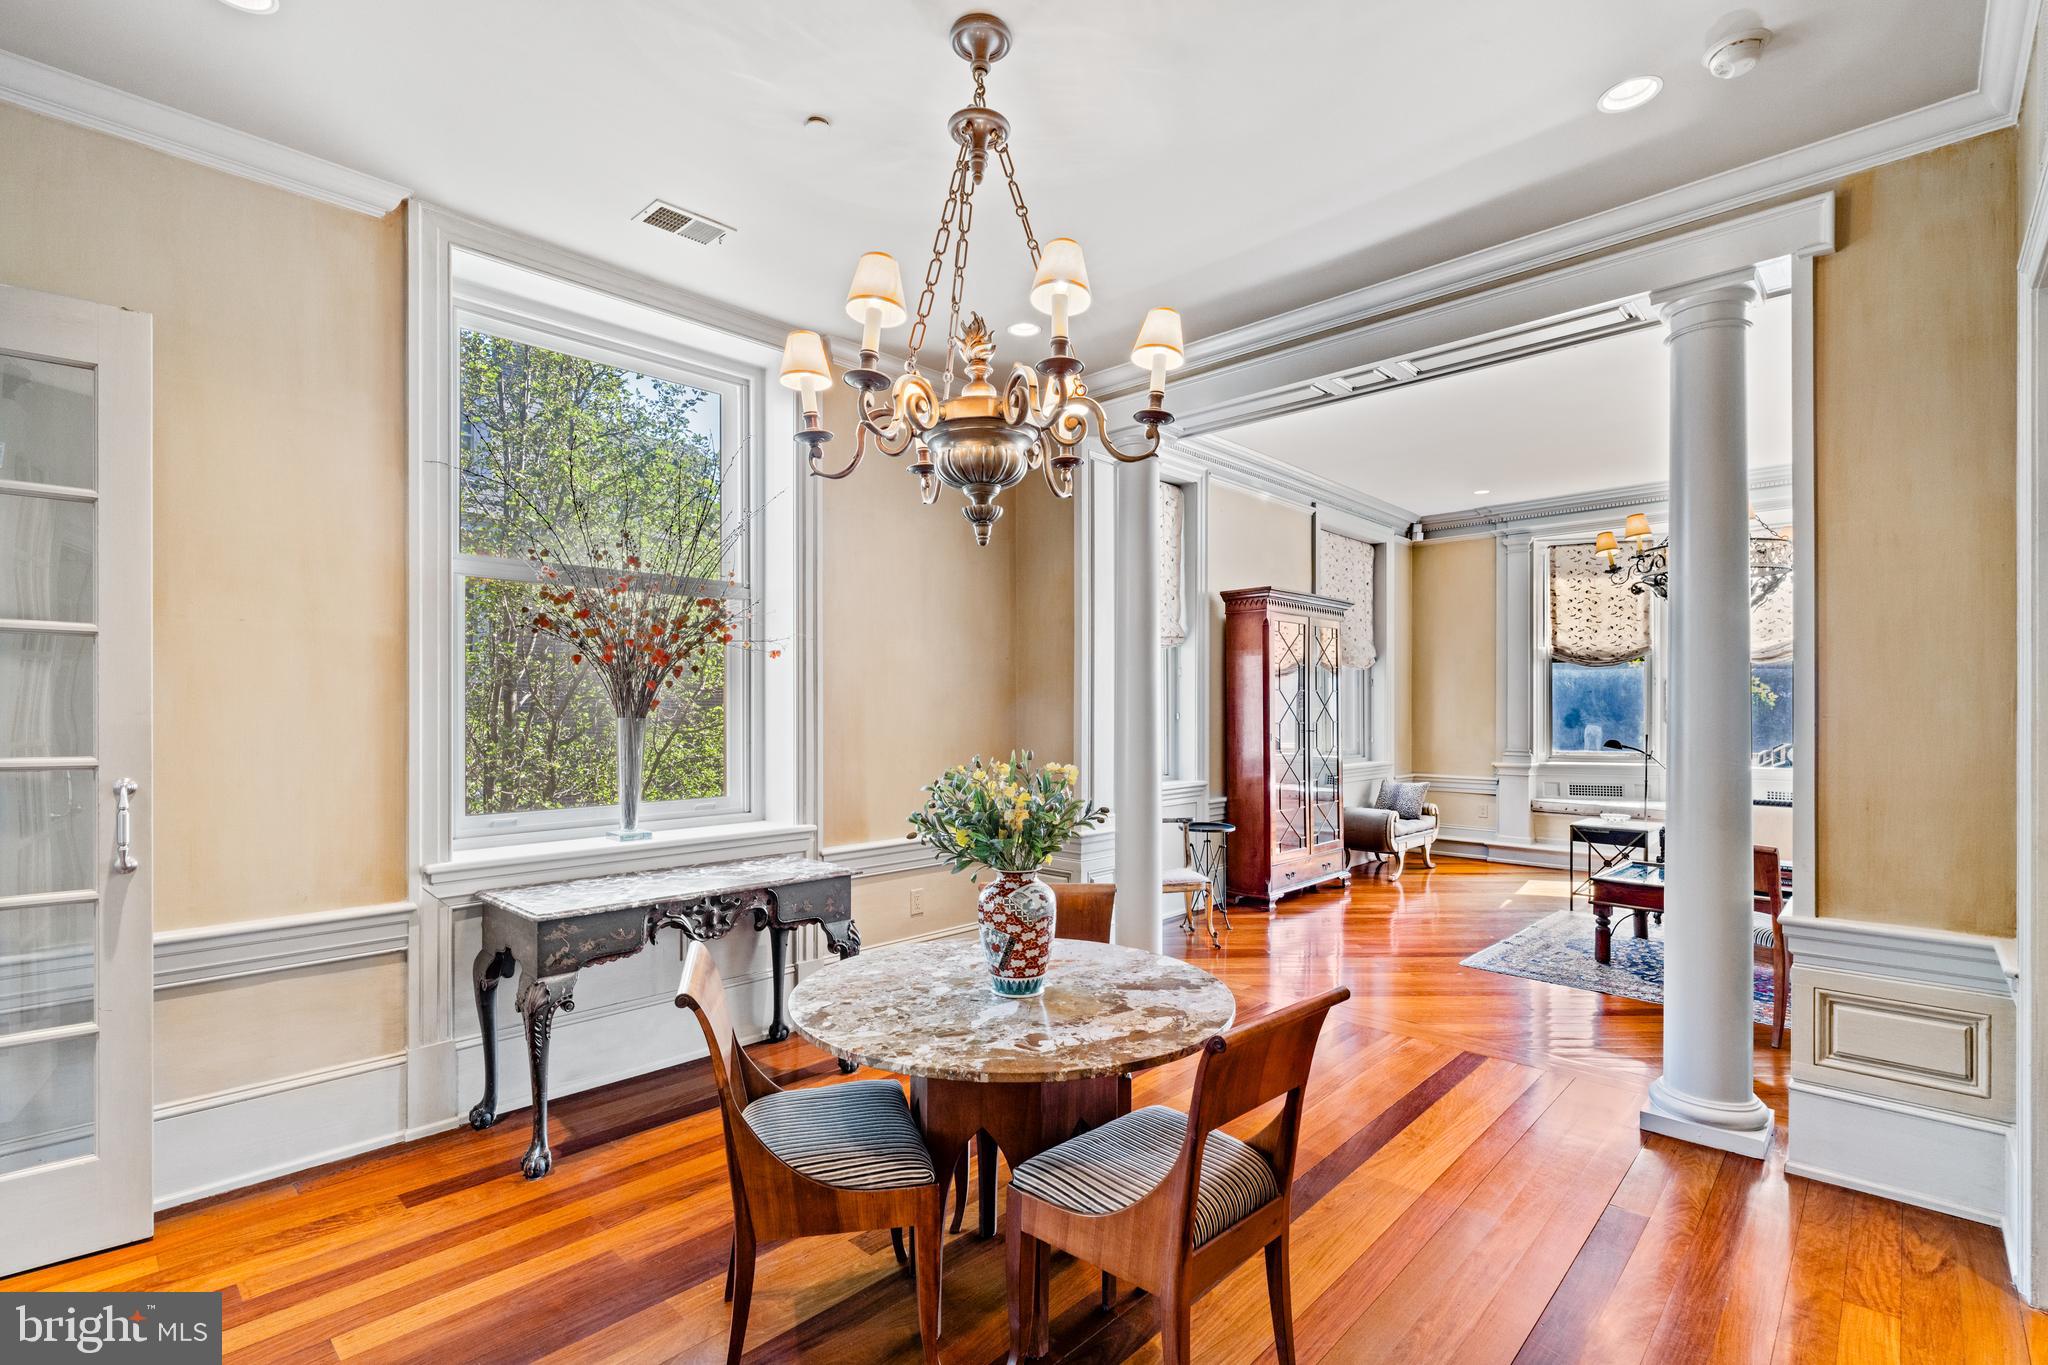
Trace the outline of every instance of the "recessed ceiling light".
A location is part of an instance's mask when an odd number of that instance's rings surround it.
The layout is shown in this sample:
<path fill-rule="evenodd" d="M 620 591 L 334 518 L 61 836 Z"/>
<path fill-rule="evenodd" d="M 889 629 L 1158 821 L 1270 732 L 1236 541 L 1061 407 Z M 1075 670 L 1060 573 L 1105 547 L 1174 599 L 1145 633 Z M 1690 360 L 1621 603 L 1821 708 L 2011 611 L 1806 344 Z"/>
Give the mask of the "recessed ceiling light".
<path fill-rule="evenodd" d="M 1614 84 L 1598 98 L 1597 107 L 1601 112 L 1616 113 L 1631 110 L 1648 103 L 1660 93 L 1663 83 L 1660 77 L 1652 75 L 1630 77 Z"/>
<path fill-rule="evenodd" d="M 225 4 L 239 11 L 251 14 L 264 15 L 276 12 L 279 7 L 279 0 L 221 0 Z"/>
<path fill-rule="evenodd" d="M 1011 324 L 1007 329 L 1008 334 L 1015 337 L 1026 338 L 1038 335 L 1041 328 L 1035 323 L 1024 321 Z"/>
<path fill-rule="evenodd" d="M 1483 488 L 1473 490 L 1473 496 L 1485 496 L 1490 494 L 1491 490 Z"/>

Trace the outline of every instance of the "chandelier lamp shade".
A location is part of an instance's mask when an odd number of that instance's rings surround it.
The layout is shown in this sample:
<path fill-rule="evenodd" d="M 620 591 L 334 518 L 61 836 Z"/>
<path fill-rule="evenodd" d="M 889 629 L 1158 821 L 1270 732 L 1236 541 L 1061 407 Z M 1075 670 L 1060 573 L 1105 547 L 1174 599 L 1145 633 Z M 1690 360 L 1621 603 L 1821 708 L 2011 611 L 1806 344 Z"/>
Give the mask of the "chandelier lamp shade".
<path fill-rule="evenodd" d="M 1071 237 L 1038 242 L 1016 177 L 1007 118 L 986 103 L 987 71 L 1010 49 L 1010 30 L 992 14 L 971 13 L 954 22 L 952 49 L 969 63 L 973 77 L 972 102 L 949 117 L 948 129 L 958 149 L 916 307 L 907 307 L 899 265 L 888 252 L 868 251 L 856 264 L 845 308 L 862 330 L 859 363 L 841 377 L 855 392 L 858 411 L 852 455 L 838 468 L 827 468 L 824 448 L 834 435 L 822 424 L 821 397 L 832 381 L 825 342 L 816 331 L 791 331 L 782 358 L 781 383 L 802 395 L 803 427 L 796 433 L 813 475 L 837 480 L 854 473 L 871 444 L 893 459 L 906 455 L 926 505 L 946 487 L 964 494 L 964 513 L 978 544 L 986 545 L 1002 512 L 996 498 L 1037 470 L 1060 499 L 1073 496 L 1082 443 L 1092 436 L 1113 459 L 1132 464 L 1158 455 L 1161 428 L 1173 420 L 1164 407 L 1166 375 L 1186 360 L 1179 312 L 1162 306 L 1148 311 L 1129 358 L 1150 377 L 1148 403 L 1134 418 L 1145 434 L 1138 449 L 1123 449 L 1111 441 L 1106 414 L 1083 380 L 1084 364 L 1072 351 L 1069 323 L 1091 306 L 1093 295 L 1082 247 Z M 1009 214 L 1019 222 L 1032 266 L 1028 299 L 1050 322 L 1047 353 L 1033 365 L 1016 364 L 1000 386 L 993 378 L 995 341 L 979 312 L 961 315 L 976 195 L 992 160 L 1007 183 Z M 933 376 L 919 363 L 942 277 L 950 287 L 943 360 Z M 894 378 L 880 370 L 881 333 L 909 322 L 905 365 Z"/>

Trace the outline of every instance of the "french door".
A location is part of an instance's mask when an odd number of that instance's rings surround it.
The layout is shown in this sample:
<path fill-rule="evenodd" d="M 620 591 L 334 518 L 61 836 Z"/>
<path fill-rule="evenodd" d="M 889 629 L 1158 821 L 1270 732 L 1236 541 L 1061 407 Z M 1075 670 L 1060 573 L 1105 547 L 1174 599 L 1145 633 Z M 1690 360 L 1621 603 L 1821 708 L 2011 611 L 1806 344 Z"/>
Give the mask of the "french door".
<path fill-rule="evenodd" d="M 150 513 L 151 331 L 148 315 L 0 286 L 0 1228 L 0 1275 L 148 1236 L 151 1231 Z"/>

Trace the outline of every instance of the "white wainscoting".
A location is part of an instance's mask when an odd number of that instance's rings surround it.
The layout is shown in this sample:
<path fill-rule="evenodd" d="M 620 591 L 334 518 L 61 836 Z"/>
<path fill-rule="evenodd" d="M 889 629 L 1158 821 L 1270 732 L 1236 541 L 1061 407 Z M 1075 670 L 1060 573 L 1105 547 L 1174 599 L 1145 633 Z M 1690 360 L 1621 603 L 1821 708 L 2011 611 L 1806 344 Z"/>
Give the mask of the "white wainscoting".
<path fill-rule="evenodd" d="M 2017 1011 L 2012 941 L 1935 929 L 1812 915 L 1796 904 L 1780 920 L 1795 958 L 1790 1006 L 1792 1060 L 1786 1171 L 2001 1227 L 2010 1244 L 2018 1211 L 2015 1189 Z"/>
<path fill-rule="evenodd" d="M 164 1209 L 400 1141 L 406 1134 L 406 1055 L 401 1052 L 254 1082 L 154 1106 L 154 1205 Z M 407 952 L 415 911 L 409 902 L 393 902 L 254 921 L 167 931 L 154 938 L 154 989 L 161 991 Z"/>

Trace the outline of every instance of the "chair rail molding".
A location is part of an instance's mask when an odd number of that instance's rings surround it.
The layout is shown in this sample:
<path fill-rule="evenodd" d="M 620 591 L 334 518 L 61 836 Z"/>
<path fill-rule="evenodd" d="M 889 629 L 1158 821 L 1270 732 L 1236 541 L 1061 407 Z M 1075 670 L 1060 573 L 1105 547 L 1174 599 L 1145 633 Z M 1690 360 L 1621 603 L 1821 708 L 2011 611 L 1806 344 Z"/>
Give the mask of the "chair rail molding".
<path fill-rule="evenodd" d="M 1814 915 L 1808 905 L 1789 903 L 1780 920 L 1800 966 L 2013 997 L 2019 971 L 2016 939 L 1992 937 L 1926 927 Z"/>
<path fill-rule="evenodd" d="M 407 952 L 417 907 L 405 900 L 259 920 L 164 931 L 153 936 L 154 987 L 160 990 L 309 967 L 385 954 Z"/>
<path fill-rule="evenodd" d="M 0 51 L 0 99 L 52 118 L 130 141 L 210 168 L 373 217 L 384 217 L 405 201 L 409 192 L 402 186 L 222 124 L 129 93 L 10 52 Z"/>

